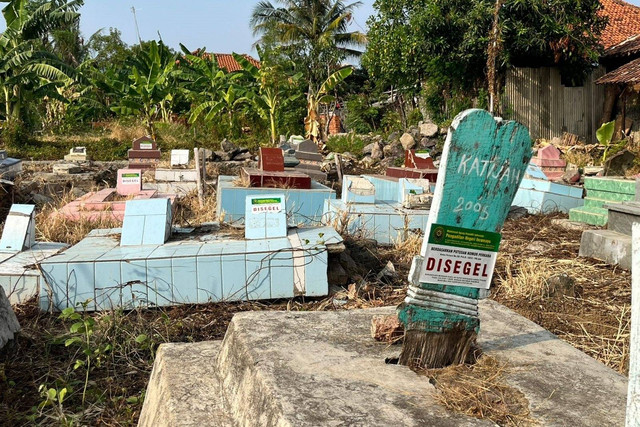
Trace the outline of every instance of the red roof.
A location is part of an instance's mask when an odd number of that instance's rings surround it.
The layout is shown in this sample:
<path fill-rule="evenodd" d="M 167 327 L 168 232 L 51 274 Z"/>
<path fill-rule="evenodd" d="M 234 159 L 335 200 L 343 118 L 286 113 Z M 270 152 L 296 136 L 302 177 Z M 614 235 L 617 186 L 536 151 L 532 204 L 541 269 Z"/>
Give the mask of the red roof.
<path fill-rule="evenodd" d="M 630 37 L 640 33 L 640 7 L 635 6 L 620 0 L 600 0 L 604 8 L 600 11 L 603 15 L 608 17 L 608 23 L 600 37 L 602 45 L 607 49 L 622 42 Z"/>

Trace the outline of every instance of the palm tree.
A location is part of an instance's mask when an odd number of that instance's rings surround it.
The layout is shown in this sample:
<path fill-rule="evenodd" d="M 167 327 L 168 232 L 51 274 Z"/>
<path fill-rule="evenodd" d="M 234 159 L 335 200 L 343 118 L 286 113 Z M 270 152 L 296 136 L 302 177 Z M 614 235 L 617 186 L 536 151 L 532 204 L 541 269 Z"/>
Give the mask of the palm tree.
<path fill-rule="evenodd" d="M 335 72 L 340 62 L 349 56 L 360 56 L 361 52 L 354 48 L 365 44 L 367 36 L 357 31 L 347 31 L 354 10 L 361 5 L 360 0 L 346 5 L 342 0 L 275 0 L 281 6 L 277 7 L 268 1 L 262 1 L 257 4 L 252 13 L 251 23 L 255 35 L 261 35 L 262 39 L 258 43 L 266 39 L 273 39 L 281 46 L 286 47 L 297 53 L 306 68 L 306 76 L 309 88 L 307 94 L 308 100 L 319 92 L 323 82 Z"/>

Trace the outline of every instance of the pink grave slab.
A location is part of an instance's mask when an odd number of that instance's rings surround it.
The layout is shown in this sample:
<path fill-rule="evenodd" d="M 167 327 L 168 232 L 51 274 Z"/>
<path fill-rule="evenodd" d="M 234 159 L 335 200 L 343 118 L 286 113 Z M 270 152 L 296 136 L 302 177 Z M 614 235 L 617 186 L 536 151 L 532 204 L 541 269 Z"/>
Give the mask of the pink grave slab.
<path fill-rule="evenodd" d="M 566 162 L 561 159 L 561 153 L 554 145 L 549 145 L 538 150 L 536 157 L 532 158 L 531 163 L 540 167 L 551 181 L 561 179 L 564 174 L 566 166 Z"/>
<path fill-rule="evenodd" d="M 121 222 L 124 217 L 125 205 L 127 200 L 136 200 L 156 198 L 169 198 L 173 206 L 177 196 L 174 194 L 165 194 L 157 193 L 156 190 L 142 190 L 141 192 L 124 197 L 120 196 L 114 188 L 108 188 L 99 191 L 89 193 L 71 202 L 51 215 L 63 215 L 68 219 L 76 221 L 81 220 L 97 221 L 101 219 L 114 219 Z"/>
<path fill-rule="evenodd" d="M 142 190 L 142 171 L 139 169 L 119 169 L 118 172 L 117 185 L 116 190 L 119 195 L 128 195 L 140 193 Z"/>

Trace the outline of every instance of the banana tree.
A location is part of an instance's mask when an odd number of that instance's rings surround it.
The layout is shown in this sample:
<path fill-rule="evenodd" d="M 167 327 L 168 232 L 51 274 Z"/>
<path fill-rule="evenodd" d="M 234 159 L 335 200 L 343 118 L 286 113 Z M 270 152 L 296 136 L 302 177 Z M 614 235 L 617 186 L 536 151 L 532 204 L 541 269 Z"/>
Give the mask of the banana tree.
<path fill-rule="evenodd" d="M 152 41 L 127 63 L 131 68 L 128 78 L 129 82 L 123 97 L 115 106 L 111 107 L 112 111 L 122 115 L 141 115 L 149 133 L 153 139 L 156 139 L 154 123 L 158 114 L 164 121 L 168 121 L 170 107 L 168 106 L 172 100 L 177 87 L 173 78 L 178 73 L 175 69 L 176 57 L 169 52 L 162 42 Z M 125 84 L 119 85 L 124 88 Z"/>
<path fill-rule="evenodd" d="M 276 124 L 278 111 L 281 105 L 294 101 L 302 95 L 300 93 L 287 96 L 287 89 L 302 78 L 302 73 L 298 73 L 290 77 L 285 76 L 285 79 L 279 79 L 284 73 L 276 67 L 263 66 L 262 68 L 258 68 L 244 57 L 235 53 L 233 53 L 234 58 L 242 67 L 244 75 L 248 77 L 248 80 L 255 84 L 249 88 L 254 90 L 248 92 L 248 96 L 262 118 L 269 121 L 271 145 L 275 145 L 278 134 Z"/>
<path fill-rule="evenodd" d="M 10 0 L 2 11 L 7 28 L 0 36 L 0 84 L 4 114 L 4 120 L 7 124 L 21 120 L 25 98 L 38 96 L 39 98 L 46 97 L 68 102 L 58 89 L 78 77 L 76 72 L 53 54 L 43 49 L 40 40 L 56 27 L 76 21 L 80 15 L 75 11 L 84 3 L 80 1 L 51 1 L 43 3 L 32 11 L 26 10 L 27 0 Z"/>
<path fill-rule="evenodd" d="M 305 125 L 306 137 L 317 142 L 321 134 L 318 111 L 320 104 L 326 104 L 335 100 L 335 98 L 331 93 L 339 83 L 343 82 L 353 71 L 353 67 L 347 66 L 339 69 L 332 74 L 316 89 L 310 86 L 307 96 L 307 115 L 304 121 Z"/>
<path fill-rule="evenodd" d="M 189 123 L 194 123 L 205 111 L 204 120 L 207 122 L 226 114 L 230 131 L 232 131 L 234 127 L 233 115 L 243 107 L 250 104 L 250 98 L 244 95 L 244 90 L 236 85 L 230 84 L 225 91 L 219 94 L 219 99 L 213 99 L 202 103 L 193 109 L 189 119 Z"/>

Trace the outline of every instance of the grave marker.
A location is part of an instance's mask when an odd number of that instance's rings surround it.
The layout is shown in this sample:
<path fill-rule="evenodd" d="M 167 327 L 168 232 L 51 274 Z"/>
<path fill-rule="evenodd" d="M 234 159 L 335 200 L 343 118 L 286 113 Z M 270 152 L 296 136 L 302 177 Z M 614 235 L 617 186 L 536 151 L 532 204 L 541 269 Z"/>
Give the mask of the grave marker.
<path fill-rule="evenodd" d="M 274 148 L 260 147 L 260 164 L 259 166 L 262 171 L 280 172 L 284 172 L 284 158 L 282 149 L 278 148 Z"/>
<path fill-rule="evenodd" d="M 561 159 L 561 153 L 554 145 L 549 145 L 538 150 L 536 157 L 531 160 L 531 163 L 540 167 L 545 173 L 549 180 L 557 180 L 561 179 L 565 172 L 566 165 L 566 161 Z"/>
<path fill-rule="evenodd" d="M 171 150 L 171 167 L 178 166 L 188 166 L 189 162 L 189 150 Z"/>
<path fill-rule="evenodd" d="M 406 335 L 400 360 L 401 364 L 434 368 L 464 361 L 479 329 L 477 306 L 481 288 L 490 284 L 491 262 L 475 266 L 494 251 L 497 237 L 507 216 L 513 199 L 531 158 L 531 142 L 527 128 L 517 123 L 494 118 L 488 112 L 481 110 L 468 110 L 456 116 L 445 142 L 438 179 L 421 252 L 424 262 L 415 261 L 412 267 L 412 278 L 417 272 L 422 279 L 411 284 L 405 301 L 399 308 L 399 318 L 405 324 Z M 436 280 L 433 274 L 438 268 L 442 274 L 451 273 L 468 280 Z M 473 244 L 453 246 L 451 241 L 463 241 L 468 237 Z M 436 259 L 434 251 L 438 251 L 441 257 Z"/>
<path fill-rule="evenodd" d="M 425 169 L 435 169 L 435 166 L 428 150 L 415 150 L 405 150 L 405 158 L 404 165 L 406 168 Z"/>
<path fill-rule="evenodd" d="M 119 169 L 118 172 L 117 185 L 116 190 L 119 195 L 128 195 L 137 194 L 142 191 L 142 171 L 139 169 Z"/>
<path fill-rule="evenodd" d="M 368 180 L 362 177 L 345 175 L 343 178 L 342 193 L 341 198 L 343 202 L 349 204 L 353 203 L 362 204 L 375 204 L 375 186 Z"/>
<path fill-rule="evenodd" d="M 0 150 L 0 161 L 7 159 L 7 151 L 5 150 Z"/>
<path fill-rule="evenodd" d="M 161 157 L 161 153 L 157 146 L 155 141 L 146 135 L 145 137 L 139 138 L 133 141 L 133 148 L 128 150 L 129 167 L 133 169 L 155 169 Z"/>
<path fill-rule="evenodd" d="M 281 193 L 280 194 L 260 195 L 250 195 L 246 197 L 245 210 L 245 239 L 261 239 L 283 237 L 287 237 L 287 218 L 285 200 L 285 194 Z"/>
<path fill-rule="evenodd" d="M 386 171 L 386 175 L 391 177 L 400 178 L 427 179 L 432 182 L 436 182 L 439 170 L 435 166 L 428 150 L 405 150 L 405 157 L 403 167 L 388 167 Z"/>
<path fill-rule="evenodd" d="M 67 161 L 78 161 L 83 162 L 87 160 L 87 156 L 86 147 L 80 146 L 76 147 L 74 147 L 70 150 L 69 154 L 64 156 L 64 160 Z"/>
<path fill-rule="evenodd" d="M 7 217 L 0 242 L 0 251 L 19 252 L 31 248 L 35 243 L 35 205 L 13 204 Z"/>

